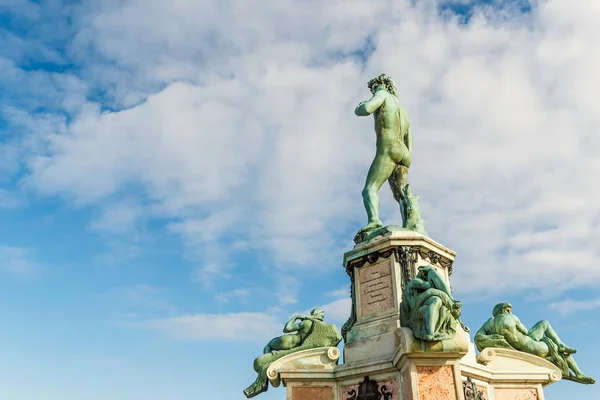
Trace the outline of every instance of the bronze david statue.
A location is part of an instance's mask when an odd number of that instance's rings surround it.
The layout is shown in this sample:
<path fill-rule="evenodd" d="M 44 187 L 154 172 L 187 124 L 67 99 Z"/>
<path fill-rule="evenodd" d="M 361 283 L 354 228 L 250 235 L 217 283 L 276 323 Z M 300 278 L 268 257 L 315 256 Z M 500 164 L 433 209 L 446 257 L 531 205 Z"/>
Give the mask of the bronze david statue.
<path fill-rule="evenodd" d="M 372 95 L 371 99 L 359 103 L 355 110 L 356 116 L 364 116 L 373 115 L 376 138 L 376 154 L 368 172 L 362 195 L 368 218 L 368 224 L 359 230 L 355 238 L 357 243 L 363 240 L 366 234 L 383 226 L 379 216 L 379 190 L 386 180 L 389 182 L 394 198 L 399 204 L 404 228 L 426 234 L 418 206 L 418 198 L 414 196 L 408 183 L 408 172 L 412 159 L 412 142 L 409 119 L 407 113 L 398 100 L 395 82 L 387 74 L 382 74 L 367 83 Z"/>

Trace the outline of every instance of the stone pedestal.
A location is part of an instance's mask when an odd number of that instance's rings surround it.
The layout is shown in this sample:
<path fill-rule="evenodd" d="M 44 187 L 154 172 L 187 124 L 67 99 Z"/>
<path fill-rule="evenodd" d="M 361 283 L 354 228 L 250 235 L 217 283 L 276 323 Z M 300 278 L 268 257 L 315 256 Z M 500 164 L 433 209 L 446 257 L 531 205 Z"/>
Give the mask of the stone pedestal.
<path fill-rule="evenodd" d="M 383 400 L 544 400 L 543 387 L 561 379 L 561 374 L 557 367 L 543 359 L 529 354 L 507 349 L 486 349 L 476 357 L 474 347 L 465 331 L 451 340 L 427 344 L 413 337 L 410 329 L 402 328 L 396 332 L 399 342 L 396 354 L 389 360 L 372 361 L 337 364 L 340 353 L 337 348 L 329 347 L 302 351 L 282 358 L 273 363 L 267 371 L 268 379 L 275 388 L 282 383 L 287 389 L 286 400 L 356 400 L 376 398 Z"/>
<path fill-rule="evenodd" d="M 266 373 L 273 387 L 283 383 L 287 388 L 287 400 L 534 400 L 544 400 L 543 386 L 561 379 L 561 374 L 557 367 L 545 360 L 529 354 L 507 349 L 486 349 L 477 356 L 468 332 L 457 326 L 456 334 L 452 339 L 430 342 L 415 338 L 411 330 L 400 326 L 400 305 L 403 290 L 421 265 L 432 265 L 449 282 L 455 253 L 421 234 L 396 227 L 386 227 L 381 230 L 384 234 L 358 245 L 344 255 L 344 266 L 351 280 L 352 313 L 342 330 L 344 338 L 344 364 L 337 365 L 340 352 L 337 348 L 324 348 L 301 351 L 282 358 L 272 363 Z"/>
<path fill-rule="evenodd" d="M 560 380 L 562 375 L 557 367 L 545 359 L 526 353 L 508 349 L 492 348 L 485 349 L 476 357 L 474 345 L 471 343 L 469 351 L 460 361 L 463 380 L 463 385 L 466 389 L 474 386 L 479 393 L 483 393 L 486 400 L 544 400 L 543 387 Z M 477 397 L 465 398 L 465 400 L 477 399 Z"/>
<path fill-rule="evenodd" d="M 415 277 L 419 266 L 430 265 L 439 270 L 448 282 L 452 269 L 455 253 L 429 238 L 418 233 L 391 226 L 385 228 L 383 235 L 357 245 L 344 255 L 344 267 L 351 280 L 352 309 L 350 318 L 342 328 L 342 334 L 345 340 L 344 357 L 345 362 L 363 361 L 367 359 L 389 358 L 394 354 L 396 347 L 395 331 L 399 326 L 400 303 L 403 289 L 410 280 Z"/>
<path fill-rule="evenodd" d="M 462 380 L 460 364 L 461 358 L 468 352 L 470 339 L 468 333 L 461 329 L 457 330 L 457 333 L 453 339 L 434 342 L 428 342 L 415 338 L 409 328 L 401 328 L 396 331 L 399 341 L 398 347 L 393 359 L 393 363 L 399 370 L 402 377 L 403 399 L 435 400 L 439 399 L 452 400 L 464 400 L 462 388 Z"/>
<path fill-rule="evenodd" d="M 284 357 L 272 363 L 267 370 L 267 376 L 273 387 L 278 387 L 282 381 L 287 388 L 287 400 L 338 400 L 340 396 L 337 396 L 338 386 L 335 381 L 334 370 L 340 356 L 340 351 L 335 347 L 326 347 L 301 351 Z"/>

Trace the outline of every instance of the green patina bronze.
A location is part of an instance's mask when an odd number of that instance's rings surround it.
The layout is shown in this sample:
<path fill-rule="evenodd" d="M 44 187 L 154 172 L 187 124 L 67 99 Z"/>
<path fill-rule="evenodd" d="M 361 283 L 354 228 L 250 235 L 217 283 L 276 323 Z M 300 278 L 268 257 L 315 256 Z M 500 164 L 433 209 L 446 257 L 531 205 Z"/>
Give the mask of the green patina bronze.
<path fill-rule="evenodd" d="M 435 341 L 451 339 L 456 335 L 457 324 L 467 331 L 469 329 L 459 320 L 461 309 L 461 303 L 453 298 L 450 288 L 442 275 L 432 266 L 421 266 L 418 270 L 417 276 L 408 283 L 402 294 L 402 300 L 400 314 L 401 326 L 411 328 L 415 337 L 427 341 Z"/>
<path fill-rule="evenodd" d="M 512 306 L 508 303 L 498 303 L 493 310 L 493 317 L 486 321 L 476 334 L 474 340 L 480 351 L 489 347 L 498 347 L 512 349 L 532 354 L 546 359 L 556 365 L 562 372 L 563 378 L 585 384 L 594 384 L 595 380 L 587 376 L 580 370 L 572 356 L 577 351 L 563 343 L 548 321 L 540 321 L 528 330 L 512 312 Z"/>
<path fill-rule="evenodd" d="M 337 346 L 342 339 L 340 332 L 334 324 L 328 324 L 323 322 L 324 318 L 324 311 L 318 308 L 311 310 L 311 316 L 305 316 L 297 315 L 290 319 L 286 324 L 283 330 L 286 334 L 271 340 L 265 347 L 263 351 L 264 354 L 255 359 L 254 364 L 254 369 L 258 374 L 254 383 L 244 390 L 245 397 L 250 398 L 268 390 L 267 369 L 273 362 L 287 355 L 303 350 L 324 347 Z"/>
<path fill-rule="evenodd" d="M 364 241 L 363 235 L 382 226 L 382 222 L 379 218 L 379 190 L 385 181 L 389 182 L 394 198 L 399 204 L 404 228 L 426 234 L 418 206 L 418 198 L 412 194 L 408 181 L 408 172 L 412 159 L 412 143 L 409 118 L 407 113 L 398 100 L 396 86 L 393 80 L 384 73 L 367 83 L 373 95 L 371 99 L 360 103 L 355 110 L 355 115 L 362 116 L 374 115 L 376 139 L 376 155 L 370 167 L 362 194 L 364 204 L 368 217 L 368 224 L 359 230 L 355 238 L 356 243 Z"/>

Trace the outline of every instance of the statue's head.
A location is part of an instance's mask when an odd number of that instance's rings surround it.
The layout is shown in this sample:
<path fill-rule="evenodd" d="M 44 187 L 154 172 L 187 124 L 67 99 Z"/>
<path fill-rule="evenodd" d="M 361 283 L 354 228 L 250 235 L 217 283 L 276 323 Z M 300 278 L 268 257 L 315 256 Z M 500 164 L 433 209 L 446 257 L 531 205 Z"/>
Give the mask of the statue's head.
<path fill-rule="evenodd" d="M 367 84 L 368 87 L 373 94 L 379 89 L 383 89 L 395 96 L 397 96 L 397 88 L 395 82 L 390 77 L 385 74 L 382 74 L 377 77 L 370 80 Z"/>
<path fill-rule="evenodd" d="M 500 303 L 496 305 L 495 306 L 493 310 L 493 315 L 494 317 L 500 314 L 510 314 L 512 311 L 512 305 L 509 303 Z"/>
<path fill-rule="evenodd" d="M 323 321 L 324 317 L 324 310 L 323 310 L 319 308 L 314 308 L 311 312 L 311 316 L 316 319 Z"/>
<path fill-rule="evenodd" d="M 420 266 L 419 268 L 418 266 L 418 271 L 416 277 L 423 280 L 428 280 L 428 274 L 432 269 L 432 267 L 428 266 Z"/>

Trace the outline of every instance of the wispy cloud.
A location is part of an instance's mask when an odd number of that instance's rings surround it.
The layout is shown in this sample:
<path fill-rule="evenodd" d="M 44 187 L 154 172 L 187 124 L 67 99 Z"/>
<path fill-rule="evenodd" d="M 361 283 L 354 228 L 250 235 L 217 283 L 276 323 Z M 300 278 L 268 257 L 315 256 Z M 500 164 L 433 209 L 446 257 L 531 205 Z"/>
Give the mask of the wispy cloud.
<path fill-rule="evenodd" d="M 19 197 L 17 193 L 8 190 L 0 189 L 0 208 L 14 209 L 22 205 L 24 201 Z"/>
<path fill-rule="evenodd" d="M 120 287 L 111 292 L 110 297 L 115 300 L 120 307 L 131 308 L 144 311 L 152 311 L 171 314 L 177 311 L 177 307 L 170 303 L 167 299 L 168 293 L 166 289 L 145 284 L 137 284 L 128 286 Z"/>
<path fill-rule="evenodd" d="M 562 315 L 566 315 L 575 314 L 586 311 L 590 311 L 600 309 L 600 298 L 593 298 L 595 299 L 579 300 L 568 299 L 564 300 L 550 303 L 549 308 L 553 309 Z"/>
<path fill-rule="evenodd" d="M 110 203 L 104 206 L 99 217 L 90 222 L 90 228 L 97 231 L 112 234 L 130 234 L 135 231 L 143 217 L 143 209 L 135 202 L 129 202 L 125 199 L 117 203 Z"/>
<path fill-rule="evenodd" d="M 326 293 L 327 296 L 338 298 L 346 297 L 350 296 L 350 286 L 349 284 L 340 288 Z"/>
<path fill-rule="evenodd" d="M 321 307 L 325 312 L 326 317 L 327 321 L 338 324 L 338 327 L 341 327 L 341 324 L 345 323 L 350 315 L 352 303 L 350 297 L 346 298 L 342 298 L 326 304 Z"/>
<path fill-rule="evenodd" d="M 213 298 L 216 301 L 220 303 L 227 303 L 232 300 L 239 302 L 247 303 L 249 298 L 251 295 L 250 290 L 246 289 L 235 289 L 229 291 L 217 293 Z"/>
<path fill-rule="evenodd" d="M 204 341 L 263 342 L 282 330 L 282 323 L 273 315 L 262 313 L 229 313 L 227 314 L 202 314 L 184 315 L 172 318 L 156 319 L 128 324 L 140 328 L 154 330 L 166 334 L 175 339 Z"/>
<path fill-rule="evenodd" d="M 24 277 L 30 277 L 36 275 L 39 271 L 39 267 L 35 262 L 31 261 L 31 256 L 28 250 L 24 248 L 11 246 L 0 246 L 0 271 L 3 271 L 12 275 Z"/>
<path fill-rule="evenodd" d="M 305 268 L 327 268 L 338 264 L 340 251 L 350 245 L 351 234 L 365 222 L 359 193 L 375 148 L 371 121 L 352 116 L 353 105 L 369 95 L 364 82 L 382 71 L 397 79 L 401 99 L 411 116 L 415 148 L 410 184 L 420 197 L 428 231 L 435 239 L 459 252 L 453 283 L 457 290 L 476 294 L 553 287 L 556 292 L 600 283 L 600 255 L 594 249 L 600 235 L 600 191 L 597 186 L 600 119 L 596 91 L 600 58 L 597 4 L 583 0 L 568 3 L 547 2 L 523 19 L 495 18 L 475 6 L 473 18 L 466 25 L 438 14 L 437 2 L 348 2 L 341 14 L 335 2 L 310 3 L 284 1 L 257 10 L 242 3 L 221 10 L 203 2 L 168 6 L 156 1 L 109 2 L 83 13 L 86 29 L 76 33 L 69 52 L 84 73 L 39 74 L 37 86 L 53 89 L 43 103 L 68 105 L 68 123 L 61 112 L 32 113 L 33 105 L 19 105 L 36 125 L 21 124 L 32 138 L 43 120 L 42 137 L 21 160 L 29 172 L 21 183 L 39 194 L 64 197 L 78 204 L 107 209 L 92 227 L 121 229 L 140 215 L 179 236 L 198 253 L 199 272 L 207 286 L 234 275 L 236 242 L 261 255 L 264 262 L 293 276 Z M 386 187 L 382 192 L 382 214 L 386 222 L 399 223 L 399 213 Z M 13 61 L 6 64 L 19 83 L 34 77 Z M 115 206 L 124 198 L 139 207 L 135 214 Z M 85 99 L 85 94 L 100 87 L 104 96 Z M 133 16 L 144 14 L 143 22 Z"/>

